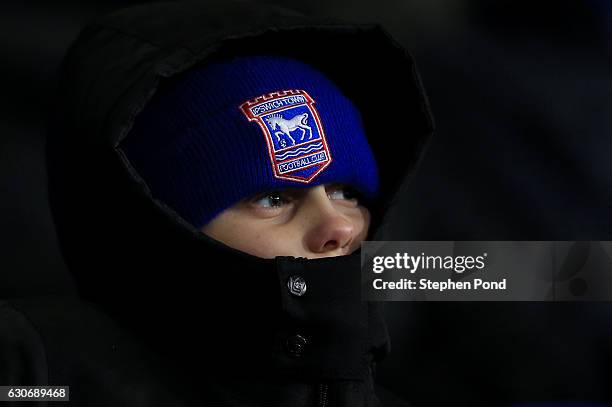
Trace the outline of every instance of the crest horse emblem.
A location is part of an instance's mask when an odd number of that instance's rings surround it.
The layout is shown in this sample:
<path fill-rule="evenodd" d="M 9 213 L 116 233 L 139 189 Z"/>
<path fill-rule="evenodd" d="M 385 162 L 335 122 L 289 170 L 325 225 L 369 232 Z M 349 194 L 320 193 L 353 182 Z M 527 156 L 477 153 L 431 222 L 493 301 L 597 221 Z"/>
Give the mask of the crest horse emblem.
<path fill-rule="evenodd" d="M 256 122 L 262 130 L 265 137 L 274 174 L 277 178 L 309 183 L 331 163 L 331 157 L 320 118 L 314 105 L 314 101 L 305 90 L 284 90 L 259 96 L 240 105 L 242 111 L 250 121 Z"/>

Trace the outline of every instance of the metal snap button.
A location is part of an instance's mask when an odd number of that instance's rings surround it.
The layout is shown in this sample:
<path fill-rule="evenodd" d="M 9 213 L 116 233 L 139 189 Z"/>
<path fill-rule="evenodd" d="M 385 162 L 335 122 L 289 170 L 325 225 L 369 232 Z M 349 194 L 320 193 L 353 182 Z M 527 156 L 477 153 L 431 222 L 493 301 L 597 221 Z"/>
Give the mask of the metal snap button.
<path fill-rule="evenodd" d="M 307 289 L 307 286 L 305 281 L 302 277 L 298 276 L 292 276 L 288 278 L 287 286 L 291 294 L 299 297 L 304 295 Z"/>
<path fill-rule="evenodd" d="M 294 357 L 298 357 L 302 356 L 305 351 L 308 341 L 306 338 L 301 335 L 297 334 L 288 338 L 286 343 L 287 351 L 290 355 Z"/>

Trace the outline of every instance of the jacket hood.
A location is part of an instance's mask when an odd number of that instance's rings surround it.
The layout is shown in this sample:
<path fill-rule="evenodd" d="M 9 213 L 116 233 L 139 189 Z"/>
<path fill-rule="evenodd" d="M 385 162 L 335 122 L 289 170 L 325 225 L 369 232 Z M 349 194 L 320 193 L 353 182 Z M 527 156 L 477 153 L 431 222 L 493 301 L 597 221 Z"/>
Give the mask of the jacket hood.
<path fill-rule="evenodd" d="M 297 269 L 335 269 L 337 265 L 352 263 L 358 268 L 359 254 L 337 258 L 310 260 L 288 258 L 262 259 L 237 251 L 209 238 L 184 220 L 162 202 L 155 199 L 120 149 L 120 143 L 128 135 L 134 119 L 152 96 L 161 82 L 208 59 L 226 55 L 254 55 L 273 52 L 278 55 L 299 59 L 323 71 L 355 104 L 361 112 L 369 142 L 378 162 L 381 185 L 380 198 L 372 208 L 371 240 L 383 240 L 387 213 L 410 180 L 434 127 L 414 61 L 380 26 L 310 18 L 282 8 L 247 2 L 224 2 L 219 3 L 195 2 L 155 3 L 121 10 L 93 21 L 84 28 L 65 56 L 61 69 L 58 97 L 47 141 L 47 154 L 50 202 L 63 256 L 76 281 L 82 296 L 105 306 L 115 316 L 145 325 L 155 318 L 170 318 L 193 323 L 193 313 L 170 317 L 179 304 L 205 318 L 213 318 L 215 304 L 220 304 L 246 317 L 238 324 L 246 329 L 257 329 L 248 316 L 268 312 L 267 304 L 279 302 L 278 276 L 256 270 L 274 268 L 286 273 Z M 241 308 L 241 298 L 253 298 L 254 291 L 258 298 L 248 312 Z M 227 321 L 220 318 L 214 322 L 230 328 Z M 341 283 L 346 276 L 339 272 L 335 277 Z"/>

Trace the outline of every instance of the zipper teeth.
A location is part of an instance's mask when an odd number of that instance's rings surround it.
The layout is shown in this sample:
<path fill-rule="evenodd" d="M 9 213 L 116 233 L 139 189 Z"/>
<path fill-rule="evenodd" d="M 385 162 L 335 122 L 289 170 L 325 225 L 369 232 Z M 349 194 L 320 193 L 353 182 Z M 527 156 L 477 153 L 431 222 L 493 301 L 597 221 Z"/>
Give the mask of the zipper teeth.
<path fill-rule="evenodd" d="M 326 407 L 327 405 L 327 400 L 328 402 L 327 395 L 328 385 L 324 383 L 320 383 L 320 388 L 319 407 Z"/>

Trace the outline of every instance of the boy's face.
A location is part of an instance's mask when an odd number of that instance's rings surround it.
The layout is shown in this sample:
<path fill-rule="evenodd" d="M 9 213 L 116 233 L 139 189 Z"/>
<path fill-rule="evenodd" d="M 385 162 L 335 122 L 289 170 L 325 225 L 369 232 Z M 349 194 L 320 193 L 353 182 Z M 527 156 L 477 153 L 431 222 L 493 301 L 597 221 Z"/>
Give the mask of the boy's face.
<path fill-rule="evenodd" d="M 337 184 L 327 184 L 305 189 L 286 189 L 263 194 L 248 198 L 225 210 L 201 229 L 203 233 L 236 249 L 263 258 L 273 258 L 277 256 L 288 256 L 312 258 L 337 256 L 349 254 L 356 250 L 367 235 L 370 222 L 370 213 L 358 200 L 350 187 Z"/>

